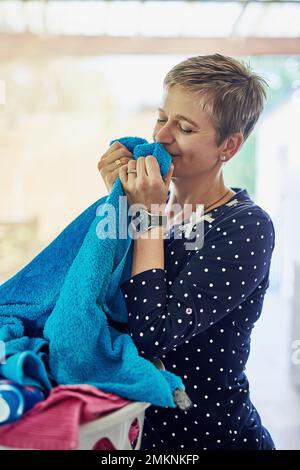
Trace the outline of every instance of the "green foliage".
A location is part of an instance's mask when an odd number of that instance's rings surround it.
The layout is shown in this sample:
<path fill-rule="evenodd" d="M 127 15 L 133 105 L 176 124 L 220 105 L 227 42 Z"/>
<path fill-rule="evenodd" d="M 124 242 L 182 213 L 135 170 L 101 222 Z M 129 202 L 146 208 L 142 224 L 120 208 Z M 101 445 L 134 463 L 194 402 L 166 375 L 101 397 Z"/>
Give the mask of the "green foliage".
<path fill-rule="evenodd" d="M 231 187 L 235 187 L 246 188 L 250 196 L 254 197 L 255 193 L 255 135 L 251 134 L 240 151 L 234 157 L 231 161 L 224 165 L 224 169 L 223 173 L 226 184 Z"/>
<path fill-rule="evenodd" d="M 282 104 L 295 90 L 300 88 L 300 56 L 262 56 L 260 57 L 243 57 L 239 59 L 251 64 L 251 69 L 267 80 L 269 86 L 267 90 L 267 99 L 264 112 L 260 118 L 260 123 L 264 117 L 274 109 Z M 224 176 L 226 184 L 232 187 L 239 187 L 246 188 L 251 196 L 255 197 L 255 153 L 256 149 L 255 142 L 255 130 L 249 137 L 240 151 L 224 168 Z"/>

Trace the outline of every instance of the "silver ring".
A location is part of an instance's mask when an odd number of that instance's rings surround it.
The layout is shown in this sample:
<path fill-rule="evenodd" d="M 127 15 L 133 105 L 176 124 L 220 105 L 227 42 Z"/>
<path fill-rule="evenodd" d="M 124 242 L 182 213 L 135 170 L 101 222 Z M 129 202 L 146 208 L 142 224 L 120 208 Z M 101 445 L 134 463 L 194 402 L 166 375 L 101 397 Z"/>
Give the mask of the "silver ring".
<path fill-rule="evenodd" d="M 129 169 L 128 171 L 127 169 L 127 174 L 132 173 L 137 173 L 137 170 L 133 169 Z"/>

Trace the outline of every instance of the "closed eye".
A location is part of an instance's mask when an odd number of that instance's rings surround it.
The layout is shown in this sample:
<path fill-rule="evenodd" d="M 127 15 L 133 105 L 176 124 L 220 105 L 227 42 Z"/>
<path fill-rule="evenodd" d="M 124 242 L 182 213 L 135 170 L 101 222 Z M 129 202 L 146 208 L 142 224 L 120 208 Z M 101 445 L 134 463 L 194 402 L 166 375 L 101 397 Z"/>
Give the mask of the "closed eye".
<path fill-rule="evenodd" d="M 184 133 L 187 134 L 189 134 L 193 132 L 191 129 L 185 129 L 183 128 L 179 125 L 180 130 Z M 158 119 L 157 118 L 157 122 L 160 123 L 166 122 L 166 120 Z"/>

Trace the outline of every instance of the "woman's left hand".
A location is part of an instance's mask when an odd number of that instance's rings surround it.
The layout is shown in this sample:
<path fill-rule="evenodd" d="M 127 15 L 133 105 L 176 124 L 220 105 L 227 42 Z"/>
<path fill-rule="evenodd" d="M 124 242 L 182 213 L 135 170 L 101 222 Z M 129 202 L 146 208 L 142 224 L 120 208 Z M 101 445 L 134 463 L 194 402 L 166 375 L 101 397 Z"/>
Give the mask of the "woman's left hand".
<path fill-rule="evenodd" d="M 136 204 L 144 205 L 149 212 L 153 212 L 157 211 L 161 213 L 165 209 L 169 186 L 171 181 L 174 166 L 172 163 L 168 172 L 164 178 L 162 177 L 159 165 L 156 158 L 152 155 L 145 157 L 140 157 L 136 160 L 130 160 L 127 165 L 120 166 L 119 175 L 120 179 L 128 200 L 129 206 Z M 127 174 L 127 170 L 131 170 L 134 169 L 138 172 Z"/>

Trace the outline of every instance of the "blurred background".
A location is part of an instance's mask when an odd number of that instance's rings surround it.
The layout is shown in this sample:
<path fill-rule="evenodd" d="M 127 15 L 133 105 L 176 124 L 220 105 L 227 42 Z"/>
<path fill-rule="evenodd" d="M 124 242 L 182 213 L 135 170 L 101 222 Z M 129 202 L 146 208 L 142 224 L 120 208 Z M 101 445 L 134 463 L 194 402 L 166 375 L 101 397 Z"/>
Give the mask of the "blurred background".
<path fill-rule="evenodd" d="M 152 132 L 162 94 L 162 81 L 167 71 L 178 62 L 192 55 L 218 53 L 233 56 L 246 62 L 269 82 L 267 105 L 257 127 L 240 152 L 225 168 L 226 185 L 246 188 L 250 194 L 272 217 L 276 232 L 276 244 L 272 265 L 269 290 L 266 297 L 262 316 L 253 331 L 252 348 L 247 369 L 253 401 L 279 449 L 300 449 L 300 243 L 298 193 L 300 185 L 300 163 L 298 142 L 300 131 L 300 1 L 187 1 L 108 1 L 0 0 L 0 285 L 17 272 L 45 247 L 83 210 L 107 192 L 96 166 L 100 158 L 107 149 L 111 140 L 128 135 L 142 136 L 152 142 Z"/>

